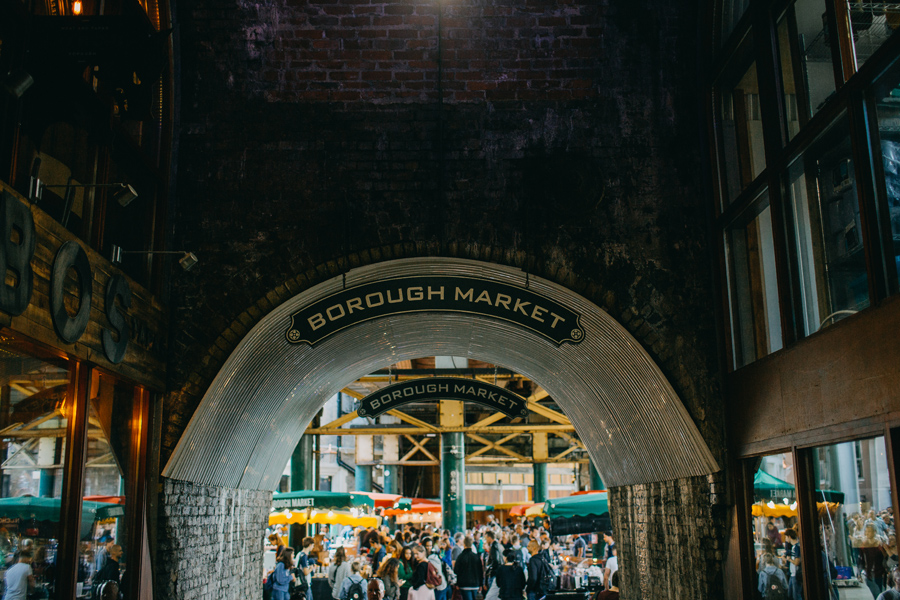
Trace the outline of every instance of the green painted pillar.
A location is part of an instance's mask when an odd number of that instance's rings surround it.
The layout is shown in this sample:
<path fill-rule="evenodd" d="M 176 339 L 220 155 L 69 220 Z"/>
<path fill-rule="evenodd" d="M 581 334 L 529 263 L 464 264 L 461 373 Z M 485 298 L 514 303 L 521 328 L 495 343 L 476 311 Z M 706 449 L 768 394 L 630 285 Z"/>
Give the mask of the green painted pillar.
<path fill-rule="evenodd" d="M 372 487 L 372 465 L 356 465 L 355 470 L 355 491 L 367 491 L 369 492 L 374 491 Z"/>
<path fill-rule="evenodd" d="M 534 480 L 533 491 L 533 497 L 532 501 L 536 503 L 546 502 L 548 499 L 548 486 L 547 463 L 533 463 L 533 476 Z"/>
<path fill-rule="evenodd" d="M 602 490 L 606 489 L 605 484 L 601 476 L 597 470 L 591 462 L 590 465 L 590 490 Z"/>
<path fill-rule="evenodd" d="M 308 435 L 302 435 L 291 456 L 290 481 L 290 491 L 311 490 L 316 488 L 314 477 L 315 469 L 313 451 L 314 436 Z M 306 526 L 293 524 L 289 528 L 289 545 L 295 549 L 300 547 L 301 540 L 306 534 Z"/>
<path fill-rule="evenodd" d="M 443 528 L 450 530 L 452 534 L 465 531 L 466 520 L 465 479 L 465 447 L 464 434 L 461 432 L 441 433 L 441 490 L 443 521 Z"/>
<path fill-rule="evenodd" d="M 383 479 L 383 492 L 387 494 L 398 494 L 399 468 L 401 468 L 397 465 L 385 465 Z"/>

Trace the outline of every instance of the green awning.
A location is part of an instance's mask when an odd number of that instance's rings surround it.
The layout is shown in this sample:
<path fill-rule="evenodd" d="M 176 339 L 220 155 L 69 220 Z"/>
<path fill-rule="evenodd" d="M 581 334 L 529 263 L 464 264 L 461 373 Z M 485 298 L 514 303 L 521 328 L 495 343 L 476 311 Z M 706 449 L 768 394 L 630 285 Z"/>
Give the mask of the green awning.
<path fill-rule="evenodd" d="M 754 476 L 754 495 L 756 499 L 769 500 L 776 500 L 780 498 L 794 499 L 796 494 L 794 485 L 790 483 L 777 478 L 759 469 Z M 815 495 L 815 501 L 820 502 L 825 501 L 839 503 L 843 503 L 845 496 L 843 492 L 832 490 L 816 490 Z"/>
<path fill-rule="evenodd" d="M 0 499 L 0 518 L 42 521 L 48 521 L 57 523 L 61 521 L 61 498 L 43 498 L 27 496 L 4 498 Z M 84 539 L 88 537 L 95 521 L 121 517 L 125 516 L 125 507 L 119 504 L 88 501 L 82 501 L 81 538 Z"/>
<path fill-rule="evenodd" d="M 410 498 L 404 497 L 397 501 L 397 502 L 393 508 L 399 510 L 409 510 L 412 505 L 412 499 Z"/>
<path fill-rule="evenodd" d="M 493 510 L 493 505 L 466 504 L 466 512 L 472 512 L 489 511 Z"/>
<path fill-rule="evenodd" d="M 329 509 L 345 510 L 355 507 L 364 507 L 374 508 L 374 502 L 371 497 L 363 494 L 308 490 L 273 494 L 272 509 L 284 509 L 301 510 L 306 508 Z"/>
<path fill-rule="evenodd" d="M 562 498 L 549 499 L 545 504 L 544 512 L 550 519 L 595 516 L 599 516 L 609 512 L 607 491 L 598 493 L 584 494 Z"/>

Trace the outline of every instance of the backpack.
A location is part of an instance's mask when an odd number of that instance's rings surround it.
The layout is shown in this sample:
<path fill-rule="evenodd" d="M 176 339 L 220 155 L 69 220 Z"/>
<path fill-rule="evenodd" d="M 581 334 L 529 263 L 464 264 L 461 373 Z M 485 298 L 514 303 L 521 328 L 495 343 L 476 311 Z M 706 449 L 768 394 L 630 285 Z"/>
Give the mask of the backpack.
<path fill-rule="evenodd" d="M 347 600 L 366 600 L 365 584 L 365 580 L 361 579 L 360 581 L 356 582 L 352 582 L 348 590 Z"/>
<path fill-rule="evenodd" d="M 429 561 L 427 569 L 426 585 L 428 589 L 434 589 L 440 586 L 442 582 L 441 576 L 436 567 Z"/>
<path fill-rule="evenodd" d="M 777 576 L 777 572 L 774 572 L 767 575 L 765 591 L 765 595 L 766 600 L 788 600 L 788 590 L 783 580 Z"/>
<path fill-rule="evenodd" d="M 448 585 L 455 585 L 457 582 L 457 577 L 453 570 L 448 566 L 446 562 L 442 560 L 441 562 L 443 574 L 446 581 Z"/>
<path fill-rule="evenodd" d="M 542 563 L 540 573 L 540 589 L 543 595 L 545 595 L 556 590 L 556 576 L 549 562 L 545 558 L 541 560 Z"/>
<path fill-rule="evenodd" d="M 263 587 L 264 591 L 272 591 L 274 586 L 274 570 L 265 579 Z"/>

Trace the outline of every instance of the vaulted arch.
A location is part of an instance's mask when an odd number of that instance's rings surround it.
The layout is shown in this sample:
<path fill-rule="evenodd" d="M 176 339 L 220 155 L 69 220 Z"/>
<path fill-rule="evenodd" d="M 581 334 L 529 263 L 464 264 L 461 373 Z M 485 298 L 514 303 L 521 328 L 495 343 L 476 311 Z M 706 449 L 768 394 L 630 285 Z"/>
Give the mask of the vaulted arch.
<path fill-rule="evenodd" d="M 311 419 L 328 398 L 357 378 L 398 361 L 432 355 L 465 356 L 505 366 L 536 380 L 568 414 L 594 463 L 610 487 L 713 473 L 720 468 L 669 382 L 638 342 L 605 311 L 568 289 L 513 268 L 471 260 L 431 257 L 402 259 L 364 266 L 310 288 L 279 306 L 259 322 L 238 345 L 211 384 L 163 472 L 165 477 L 222 487 L 265 490 L 275 488 L 289 456 Z M 343 289 L 388 278 L 419 275 L 473 277 L 525 288 L 551 299 L 580 314 L 583 339 L 577 344 L 556 344 L 536 332 L 510 322 L 484 316 L 446 312 L 418 312 L 379 317 L 339 331 L 314 346 L 289 343 L 286 337 L 292 314 Z"/>

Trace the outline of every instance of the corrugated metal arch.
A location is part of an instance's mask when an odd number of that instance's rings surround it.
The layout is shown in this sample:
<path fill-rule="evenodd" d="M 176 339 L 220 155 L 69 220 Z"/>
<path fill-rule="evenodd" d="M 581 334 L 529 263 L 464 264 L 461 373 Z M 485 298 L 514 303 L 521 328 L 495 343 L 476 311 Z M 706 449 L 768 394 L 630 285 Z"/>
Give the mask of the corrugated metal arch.
<path fill-rule="evenodd" d="M 211 384 L 162 474 L 170 478 L 220 487 L 273 490 L 294 447 L 320 406 L 350 381 L 401 360 L 433 355 L 470 357 L 498 364 L 529 376 L 547 390 L 569 416 L 608 486 L 636 484 L 714 473 L 720 468 L 671 385 L 636 340 L 605 311 L 566 288 L 531 275 L 528 287 L 581 313 L 585 338 L 580 344 L 558 346 L 515 324 L 471 315 L 439 313 L 419 313 L 387 317 L 359 324 L 329 338 L 314 347 L 289 344 L 284 337 L 292 313 L 313 302 L 347 287 L 391 277 L 414 275 L 456 275 L 480 277 L 524 287 L 527 275 L 522 270 L 476 261 L 446 258 L 410 258 L 369 265 L 317 285 L 284 303 L 262 319 L 238 345 Z"/>

